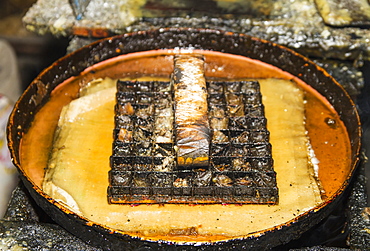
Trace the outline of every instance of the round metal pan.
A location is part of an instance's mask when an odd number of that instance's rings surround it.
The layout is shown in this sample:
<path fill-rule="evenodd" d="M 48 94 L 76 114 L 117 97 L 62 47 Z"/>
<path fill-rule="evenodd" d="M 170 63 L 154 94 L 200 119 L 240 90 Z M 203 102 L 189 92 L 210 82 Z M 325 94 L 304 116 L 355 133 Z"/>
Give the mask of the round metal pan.
<path fill-rule="evenodd" d="M 349 96 L 337 82 L 327 73 L 308 59 L 290 50 L 278 45 L 245 35 L 211 30 L 179 29 L 172 28 L 126 34 L 102 40 L 82 48 L 77 51 L 62 58 L 43 71 L 30 85 L 17 102 L 10 117 L 8 127 L 8 143 L 14 163 L 18 169 L 22 180 L 32 196 L 42 209 L 68 231 L 90 244 L 109 250 L 135 250 L 140 248 L 173 250 L 179 248 L 183 250 L 219 250 L 227 248 L 247 249 L 254 248 L 261 250 L 266 249 L 286 243 L 298 237 L 326 217 L 337 205 L 349 183 L 359 161 L 360 141 L 361 134 L 359 118 L 355 107 Z M 271 66 L 271 70 L 254 73 L 258 76 L 272 77 L 280 71 L 281 76 L 306 83 L 327 99 L 337 112 L 347 129 L 349 135 L 351 156 L 350 165 L 338 175 L 343 175 L 341 183 L 333 186 L 324 202 L 313 209 L 284 224 L 262 232 L 252 233 L 244 238 L 212 242 L 197 246 L 163 241 L 159 242 L 146 240 L 118 232 L 82 217 L 69 210 L 42 191 L 39 178 L 35 173 L 43 174 L 43 166 L 38 170 L 27 170 L 22 166 L 20 155 L 20 147 L 23 137 L 30 127 L 35 115 L 49 99 L 52 92 L 61 84 L 69 79 L 77 79 L 89 67 L 126 54 L 149 51 L 158 49 L 196 49 L 221 52 L 245 57 L 262 62 Z M 96 77 L 110 76 L 117 77 L 120 71 L 127 71 L 121 67 L 116 68 L 102 67 L 100 72 L 90 71 L 84 75 L 83 81 L 88 81 Z"/>

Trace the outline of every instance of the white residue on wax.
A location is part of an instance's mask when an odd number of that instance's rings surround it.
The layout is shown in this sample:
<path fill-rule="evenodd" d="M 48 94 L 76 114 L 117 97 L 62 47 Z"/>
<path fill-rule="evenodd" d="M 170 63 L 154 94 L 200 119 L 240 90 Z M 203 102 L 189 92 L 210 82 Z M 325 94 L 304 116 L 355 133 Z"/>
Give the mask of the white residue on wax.
<path fill-rule="evenodd" d="M 310 140 L 308 138 L 307 145 L 307 149 L 308 153 L 309 161 L 312 165 L 313 166 L 314 174 L 315 178 L 318 178 L 319 174 L 319 164 L 320 162 L 316 156 L 311 144 Z"/>

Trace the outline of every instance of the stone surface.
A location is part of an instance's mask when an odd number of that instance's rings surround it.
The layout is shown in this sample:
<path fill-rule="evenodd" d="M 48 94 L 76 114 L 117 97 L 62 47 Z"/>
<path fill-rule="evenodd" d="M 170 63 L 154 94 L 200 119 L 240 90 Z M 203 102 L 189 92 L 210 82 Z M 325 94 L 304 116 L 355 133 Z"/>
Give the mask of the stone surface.
<path fill-rule="evenodd" d="M 360 94 L 365 84 L 363 73 L 360 69 L 362 65 L 356 65 L 356 62 L 344 61 L 331 60 L 319 59 L 312 60 L 318 65 L 324 69 L 332 76 L 336 79 L 338 83 L 342 85 L 342 86 L 348 93 L 352 99 L 356 100 L 358 95 Z"/>
<path fill-rule="evenodd" d="M 349 246 L 355 249 L 364 250 L 370 249 L 370 220 L 369 215 L 370 211 L 367 205 L 366 182 L 367 178 L 365 176 L 365 168 L 360 168 L 359 173 L 355 182 L 353 190 L 349 198 L 350 210 L 351 213 L 349 215 L 350 233 L 348 241 Z"/>
<path fill-rule="evenodd" d="M 67 0 L 38 0 L 36 4 L 32 6 L 23 18 L 24 23 L 28 29 L 39 34 L 51 33 L 57 36 L 69 36 L 73 35 L 103 37 L 134 31 L 168 27 L 178 27 L 209 28 L 244 33 L 281 44 L 293 49 L 307 56 L 323 58 L 332 58 L 344 60 L 354 60 L 359 58 L 370 59 L 370 48 L 368 44 L 370 40 L 370 30 L 354 27 L 334 28 L 325 24 L 316 7 L 314 0 L 293 0 L 289 1 L 281 0 L 274 1 L 268 15 L 251 17 L 231 15 L 223 15 L 215 13 L 195 13 L 186 8 L 182 12 L 166 10 L 166 17 L 151 16 L 143 12 L 144 0 L 128 0 L 124 1 L 116 0 L 92 0 L 87 8 L 84 18 L 77 21 Z"/>
<path fill-rule="evenodd" d="M 99 248 L 91 247 L 56 224 L 40 209 L 30 197 L 24 186 L 20 183 L 14 191 L 7 211 L 3 219 L 0 220 L 0 250 L 72 250 L 70 251 L 77 250 L 96 251 L 100 250 Z"/>

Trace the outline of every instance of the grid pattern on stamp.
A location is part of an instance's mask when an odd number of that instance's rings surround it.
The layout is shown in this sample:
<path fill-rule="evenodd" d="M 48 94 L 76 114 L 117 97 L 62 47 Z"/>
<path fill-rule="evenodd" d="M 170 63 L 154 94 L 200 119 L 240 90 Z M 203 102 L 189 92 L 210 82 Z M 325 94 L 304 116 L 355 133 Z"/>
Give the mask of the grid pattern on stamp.
<path fill-rule="evenodd" d="M 177 165 L 176 160 L 176 134 L 175 134 L 173 93 L 170 82 L 150 81 L 146 82 L 130 81 L 117 81 L 117 88 L 115 114 L 115 128 L 113 134 L 113 152 L 110 160 L 111 166 L 109 177 L 108 199 L 110 203 L 238 203 L 261 204 L 276 204 L 278 200 L 278 191 L 271 153 L 271 149 L 259 84 L 257 81 L 216 82 L 207 81 L 208 105 L 208 118 L 211 131 L 210 135 L 209 160 L 207 166 L 192 168 Z"/>

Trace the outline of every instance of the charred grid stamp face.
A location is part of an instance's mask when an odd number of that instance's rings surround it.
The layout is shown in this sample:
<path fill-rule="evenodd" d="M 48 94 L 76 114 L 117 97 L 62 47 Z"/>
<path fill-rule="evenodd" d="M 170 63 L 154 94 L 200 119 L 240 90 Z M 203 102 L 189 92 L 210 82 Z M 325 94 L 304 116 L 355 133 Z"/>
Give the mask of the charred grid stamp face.
<path fill-rule="evenodd" d="M 108 199 L 109 203 L 208 203 L 278 204 L 278 191 L 271 150 L 259 83 L 255 81 L 206 81 L 204 75 L 204 62 L 201 56 L 181 55 L 174 58 L 174 73 L 170 82 L 148 81 L 118 81 L 117 86 L 113 148 L 109 178 Z"/>

